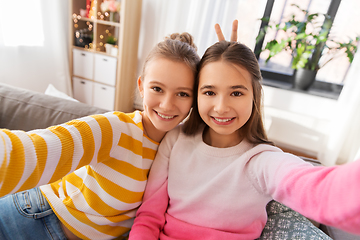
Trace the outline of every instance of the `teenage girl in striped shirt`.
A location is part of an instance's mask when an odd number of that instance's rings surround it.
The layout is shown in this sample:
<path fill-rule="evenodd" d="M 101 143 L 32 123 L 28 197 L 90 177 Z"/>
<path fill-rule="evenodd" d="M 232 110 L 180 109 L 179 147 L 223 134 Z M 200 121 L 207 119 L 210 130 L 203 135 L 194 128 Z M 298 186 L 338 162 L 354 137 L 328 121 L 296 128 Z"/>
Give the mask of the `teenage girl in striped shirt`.
<path fill-rule="evenodd" d="M 113 112 L 85 117 L 45 129 L 26 132 L 18 131 L 0 130 L 0 198 L 0 225 L 0 239 L 112 239 L 128 232 L 133 223 L 136 211 L 141 203 L 149 169 L 155 156 L 159 143 L 167 132 L 177 126 L 188 114 L 192 105 L 194 79 L 196 75 L 196 67 L 200 59 L 198 55 L 191 35 L 187 33 L 173 35 L 156 45 L 147 58 L 142 73 L 137 82 L 138 88 L 143 99 L 143 111 L 136 111 L 132 113 Z"/>

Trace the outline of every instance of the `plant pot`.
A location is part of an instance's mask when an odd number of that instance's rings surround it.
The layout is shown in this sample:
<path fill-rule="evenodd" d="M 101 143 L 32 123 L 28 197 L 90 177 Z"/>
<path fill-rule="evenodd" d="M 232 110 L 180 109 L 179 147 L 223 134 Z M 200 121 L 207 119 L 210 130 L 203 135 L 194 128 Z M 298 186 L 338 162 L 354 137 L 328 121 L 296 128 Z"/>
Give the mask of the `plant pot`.
<path fill-rule="evenodd" d="M 311 85 L 315 82 L 315 78 L 317 73 L 317 70 L 315 70 L 301 69 L 303 68 L 295 70 L 294 75 L 293 87 L 294 89 L 305 90 L 305 91 L 309 89 Z"/>
<path fill-rule="evenodd" d="M 106 53 L 110 55 L 112 51 L 113 45 L 107 43 L 103 46 L 105 46 Z"/>

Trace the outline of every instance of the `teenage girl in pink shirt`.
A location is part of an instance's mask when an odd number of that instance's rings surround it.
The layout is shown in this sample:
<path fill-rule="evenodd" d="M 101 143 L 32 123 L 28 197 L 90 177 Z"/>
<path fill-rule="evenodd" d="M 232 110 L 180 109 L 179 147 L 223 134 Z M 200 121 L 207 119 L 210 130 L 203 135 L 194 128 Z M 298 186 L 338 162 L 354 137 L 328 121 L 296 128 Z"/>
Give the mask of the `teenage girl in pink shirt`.
<path fill-rule="evenodd" d="M 196 81 L 194 107 L 189 119 L 185 124 L 167 133 L 160 146 L 149 176 L 142 205 L 139 210 L 130 234 L 130 239 L 254 239 L 259 237 L 267 219 L 265 207 L 270 200 L 275 199 L 305 216 L 327 225 L 331 225 L 356 234 L 360 234 L 360 160 L 346 165 L 330 167 L 314 167 L 296 156 L 283 152 L 267 139 L 262 120 L 262 98 L 261 75 L 258 63 L 252 50 L 240 43 L 221 41 L 207 49 L 198 67 L 199 73 Z"/>

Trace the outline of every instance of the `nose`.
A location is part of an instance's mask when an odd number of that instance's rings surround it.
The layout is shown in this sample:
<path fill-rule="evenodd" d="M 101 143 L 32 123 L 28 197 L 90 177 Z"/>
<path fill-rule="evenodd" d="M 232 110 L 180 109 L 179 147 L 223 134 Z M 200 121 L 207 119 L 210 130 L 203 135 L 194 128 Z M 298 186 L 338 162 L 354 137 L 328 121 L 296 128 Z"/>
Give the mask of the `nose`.
<path fill-rule="evenodd" d="M 174 100 L 172 95 L 168 94 L 164 96 L 160 103 L 160 108 L 165 111 L 169 111 L 173 110 L 174 106 L 174 104 L 175 100 Z"/>
<path fill-rule="evenodd" d="M 216 99 L 215 100 L 214 107 L 214 111 L 221 115 L 222 114 L 223 114 L 229 111 L 230 109 L 227 103 L 227 99 L 224 97 L 220 96 Z"/>

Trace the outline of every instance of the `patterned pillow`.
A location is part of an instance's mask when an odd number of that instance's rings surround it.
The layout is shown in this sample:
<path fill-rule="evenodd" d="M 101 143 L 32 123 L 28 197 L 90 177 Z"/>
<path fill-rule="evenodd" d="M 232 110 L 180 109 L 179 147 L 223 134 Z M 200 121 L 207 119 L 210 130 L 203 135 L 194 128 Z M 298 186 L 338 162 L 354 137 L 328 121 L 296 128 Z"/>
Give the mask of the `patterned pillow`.
<path fill-rule="evenodd" d="M 267 239 L 277 239 L 281 240 L 286 239 L 326 240 L 331 240 L 331 238 L 318 228 L 315 226 L 305 217 L 291 209 L 275 201 L 270 201 L 266 208 L 268 215 L 268 220 L 261 235 L 258 239 L 260 240 Z"/>

